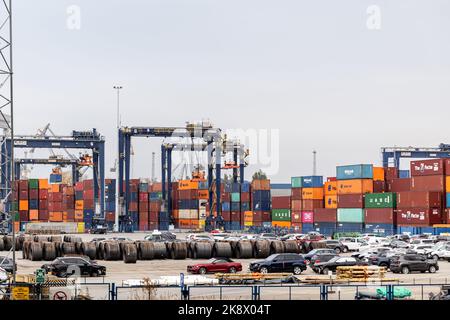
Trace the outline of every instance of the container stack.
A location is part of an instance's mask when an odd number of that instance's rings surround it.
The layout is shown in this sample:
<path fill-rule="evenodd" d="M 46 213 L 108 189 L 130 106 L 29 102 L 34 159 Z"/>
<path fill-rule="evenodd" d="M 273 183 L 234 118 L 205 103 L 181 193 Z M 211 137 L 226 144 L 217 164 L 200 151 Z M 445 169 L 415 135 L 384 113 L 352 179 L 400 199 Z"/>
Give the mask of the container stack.
<path fill-rule="evenodd" d="M 329 177 L 324 184 L 324 208 L 318 208 L 314 209 L 314 230 L 320 232 L 325 235 L 330 236 L 334 233 L 336 229 L 337 217 L 337 182 L 335 177 Z"/>
<path fill-rule="evenodd" d="M 63 195 L 62 193 L 63 185 L 59 184 L 50 184 L 49 187 L 48 199 L 49 217 L 49 221 L 52 222 L 62 222 L 63 220 L 63 209 L 62 205 Z"/>
<path fill-rule="evenodd" d="M 225 230 L 241 230 L 241 187 L 240 183 L 233 182 L 231 183 L 225 184 L 225 192 L 230 191 L 230 222 L 225 224 Z"/>
<path fill-rule="evenodd" d="M 130 199 L 128 207 L 129 213 L 129 214 L 131 221 L 130 229 L 134 231 L 139 229 L 139 189 L 140 179 L 130 179 L 129 181 Z"/>
<path fill-rule="evenodd" d="M 48 221 L 49 217 L 48 202 L 49 187 L 48 180 L 46 179 L 39 179 L 38 194 L 39 192 L 39 201 L 38 208 L 39 206 L 38 219 L 40 221 Z"/>
<path fill-rule="evenodd" d="M 30 179 L 28 180 L 29 204 L 29 221 L 38 221 L 39 219 L 39 180 L 37 179 Z"/>
<path fill-rule="evenodd" d="M 172 196 L 173 200 L 173 212 L 172 210 L 175 226 L 175 228 L 184 229 L 199 229 L 200 225 L 199 220 L 199 182 L 191 180 L 180 180 L 179 182 L 173 185 L 173 192 Z"/>
<path fill-rule="evenodd" d="M 411 191 L 398 192 L 397 197 L 397 224 L 401 232 L 412 231 L 407 228 L 420 228 L 423 230 L 431 228 L 433 224 L 438 224 L 442 223 L 443 196 L 445 193 L 445 161 L 442 159 L 433 159 L 431 160 L 412 161 L 410 165 L 411 179 Z"/>
<path fill-rule="evenodd" d="M 364 228 L 364 195 L 368 193 L 373 193 L 373 165 L 367 164 L 360 164 L 356 165 L 337 166 L 337 180 L 337 232 L 362 232 Z"/>
<path fill-rule="evenodd" d="M 113 230 L 113 229 L 115 222 L 116 200 L 115 196 L 116 192 L 116 180 L 114 179 L 105 179 L 105 221 L 106 225 L 109 230 Z"/>
<path fill-rule="evenodd" d="M 291 200 L 290 196 L 272 196 L 272 208 L 271 212 L 272 224 L 273 227 L 284 228 L 291 228 L 291 212 L 290 208 L 291 204 Z"/>
<path fill-rule="evenodd" d="M 153 182 L 149 187 L 149 215 L 148 230 L 159 230 L 159 213 L 161 212 L 162 198 L 162 184 Z"/>
<path fill-rule="evenodd" d="M 302 190 L 301 186 L 302 181 L 301 177 L 291 177 L 291 227 L 297 232 L 301 233 L 302 231 Z"/>
<path fill-rule="evenodd" d="M 301 199 L 301 210 L 302 232 L 305 233 L 312 231 L 314 231 L 314 210 L 324 208 L 324 195 L 323 176 L 305 176 L 301 178 L 301 184 L 302 188 Z"/>
<path fill-rule="evenodd" d="M 251 186 L 249 182 L 248 181 L 244 181 L 241 185 L 240 200 L 240 225 L 248 227 L 253 225 L 253 215 L 247 212 L 251 212 L 250 195 Z"/>
<path fill-rule="evenodd" d="M 149 229 L 149 191 L 148 193 L 149 188 L 149 184 L 146 182 L 140 182 L 138 191 L 139 193 L 138 198 L 138 216 L 139 214 L 138 223 L 138 230 L 141 231 L 148 231 Z"/>
<path fill-rule="evenodd" d="M 84 193 L 83 188 L 84 190 L 83 182 L 77 182 L 74 187 L 75 191 L 75 216 L 74 218 L 76 222 L 84 222 Z"/>
<path fill-rule="evenodd" d="M 21 223 L 24 222 L 28 222 L 29 220 L 29 206 L 28 195 L 29 197 L 28 188 L 28 181 L 26 180 L 19 180 L 18 185 L 18 206 L 19 220 Z"/>
<path fill-rule="evenodd" d="M 388 235 L 394 234 L 396 230 L 395 225 L 396 227 L 397 222 L 395 210 L 396 206 L 396 193 L 387 192 L 385 193 L 374 193 L 365 195 L 365 208 L 364 212 L 365 230 L 366 233 L 378 233 Z"/>
<path fill-rule="evenodd" d="M 91 229 L 93 226 L 93 221 L 95 209 L 94 196 L 94 182 L 91 178 L 90 180 L 84 180 L 83 183 L 83 221 L 85 225 L 85 229 Z"/>
<path fill-rule="evenodd" d="M 445 182 L 445 188 L 446 192 L 445 197 L 445 209 L 443 213 L 442 222 L 444 224 L 450 224 L 450 160 L 446 158 L 445 163 L 445 175 L 446 173 Z"/>
<path fill-rule="evenodd" d="M 271 207 L 270 180 L 266 179 L 254 179 L 251 184 L 251 201 L 253 212 L 253 226 L 261 227 L 262 226 L 267 227 L 271 227 L 271 214 L 270 216 Z"/>
<path fill-rule="evenodd" d="M 75 190 L 73 186 L 63 186 L 62 189 L 62 221 L 65 222 L 74 222 L 75 220 Z"/>

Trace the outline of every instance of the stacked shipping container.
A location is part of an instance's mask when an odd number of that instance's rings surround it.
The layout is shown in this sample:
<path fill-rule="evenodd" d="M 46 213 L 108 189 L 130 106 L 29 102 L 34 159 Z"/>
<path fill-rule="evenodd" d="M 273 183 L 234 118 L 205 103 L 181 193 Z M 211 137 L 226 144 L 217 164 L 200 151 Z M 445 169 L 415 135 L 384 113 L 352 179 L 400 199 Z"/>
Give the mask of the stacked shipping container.
<path fill-rule="evenodd" d="M 265 226 L 271 226 L 271 217 L 270 213 L 271 209 L 271 201 L 270 184 L 270 180 L 264 179 L 254 179 L 251 184 L 251 205 L 253 213 L 253 217 L 252 221 L 254 226 L 258 227 Z"/>

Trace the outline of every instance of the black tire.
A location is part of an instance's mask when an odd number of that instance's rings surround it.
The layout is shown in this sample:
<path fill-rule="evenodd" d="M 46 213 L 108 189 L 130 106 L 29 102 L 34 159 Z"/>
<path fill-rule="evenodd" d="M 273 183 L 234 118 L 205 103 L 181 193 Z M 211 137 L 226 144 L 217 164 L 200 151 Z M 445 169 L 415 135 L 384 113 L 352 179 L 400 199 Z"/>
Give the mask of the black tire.
<path fill-rule="evenodd" d="M 428 270 L 430 273 L 436 273 L 437 269 L 434 265 L 431 265 Z"/>
<path fill-rule="evenodd" d="M 347 253 L 349 251 L 348 247 L 345 246 L 343 249 L 343 253 Z"/>
<path fill-rule="evenodd" d="M 284 253 L 284 246 L 282 241 L 278 240 L 273 240 L 275 241 L 271 241 L 270 246 L 270 254 Z"/>
<path fill-rule="evenodd" d="M 432 260 L 433 259 L 437 261 L 439 260 L 439 256 L 435 254 L 435 255 L 432 256 Z"/>
<path fill-rule="evenodd" d="M 270 272 L 269 271 L 267 267 L 261 267 L 260 269 L 260 273 L 266 274 Z"/>
<path fill-rule="evenodd" d="M 325 269 L 324 267 L 321 271 L 322 274 L 327 275 L 328 275 L 328 274 L 330 270 L 330 269 L 325 267 Z"/>
<path fill-rule="evenodd" d="M 339 255 L 341 253 L 341 249 L 338 247 L 337 247 L 334 249 L 335 253 Z"/>
<path fill-rule="evenodd" d="M 42 256 L 43 260 L 48 261 L 53 261 L 56 257 L 56 247 L 54 242 L 42 242 Z"/>
<path fill-rule="evenodd" d="M 198 274 L 206 274 L 207 272 L 206 268 L 202 267 L 201 267 L 198 272 L 200 273 Z"/>
<path fill-rule="evenodd" d="M 143 241 L 138 243 L 138 259 L 141 260 L 150 260 L 154 259 L 154 247 L 152 242 L 148 241 Z"/>
<path fill-rule="evenodd" d="M 408 274 L 410 273 L 410 269 L 406 266 L 402 267 L 401 270 L 402 274 Z"/>
<path fill-rule="evenodd" d="M 301 252 L 301 249 L 298 244 L 297 241 L 293 240 L 287 240 L 283 242 L 284 248 L 284 252 L 287 253 L 297 253 L 297 254 Z"/>
<path fill-rule="evenodd" d="M 303 272 L 302 271 L 301 267 L 297 266 L 295 267 L 294 268 L 293 272 L 295 275 L 299 275 Z"/>
<path fill-rule="evenodd" d="M 229 273 L 233 273 L 233 274 L 237 272 L 236 268 L 234 267 L 230 267 L 228 271 Z"/>
<path fill-rule="evenodd" d="M 270 245 L 269 241 L 265 240 L 259 240 L 255 242 L 254 248 L 254 252 L 253 257 L 256 258 L 267 258 L 270 254 Z"/>
<path fill-rule="evenodd" d="M 42 260 L 43 252 L 42 246 L 40 242 L 32 242 L 30 246 L 30 260 L 33 261 L 38 261 Z"/>

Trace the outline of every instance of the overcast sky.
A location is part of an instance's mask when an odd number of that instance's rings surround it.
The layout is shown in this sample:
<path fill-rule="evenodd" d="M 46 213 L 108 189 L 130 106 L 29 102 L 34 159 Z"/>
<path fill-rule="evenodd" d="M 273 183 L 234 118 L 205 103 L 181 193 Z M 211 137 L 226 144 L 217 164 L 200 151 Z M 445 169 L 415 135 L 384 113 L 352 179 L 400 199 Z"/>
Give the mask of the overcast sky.
<path fill-rule="evenodd" d="M 216 127 L 227 129 L 280 129 L 279 171 L 270 177 L 277 182 L 287 182 L 291 176 L 312 174 L 312 149 L 318 151 L 318 173 L 328 176 L 335 175 L 335 166 L 340 164 L 369 163 L 380 164 L 381 146 L 436 146 L 442 142 L 449 143 L 450 93 L 450 2 L 446 0 L 425 1 L 413 0 L 380 1 L 350 0 L 335 1 L 265 0 L 95 0 L 14 1 L 14 49 L 16 130 L 17 134 L 31 134 L 49 122 L 57 134 L 68 134 L 73 130 L 96 128 L 107 138 L 107 168 L 112 167 L 116 154 L 116 120 L 114 84 L 122 85 L 122 124 L 130 126 L 181 126 L 187 121 L 210 119 Z M 159 159 L 161 139 L 134 139 L 133 177 L 150 177 L 152 150 Z M 377 5 L 380 11 L 379 29 L 368 29 L 367 21 L 376 16 L 366 11 L 370 5 Z M 80 28 L 71 29 L 74 15 L 66 12 L 71 4 L 80 8 Z M 44 175 L 50 168 L 35 170 L 33 175 Z"/>

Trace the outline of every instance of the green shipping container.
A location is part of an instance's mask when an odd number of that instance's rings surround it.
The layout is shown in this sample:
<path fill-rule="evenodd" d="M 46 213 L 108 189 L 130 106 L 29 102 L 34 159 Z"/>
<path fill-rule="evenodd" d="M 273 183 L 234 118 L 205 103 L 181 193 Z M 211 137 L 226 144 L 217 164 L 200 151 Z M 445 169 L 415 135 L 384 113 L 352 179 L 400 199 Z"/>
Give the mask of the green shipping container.
<path fill-rule="evenodd" d="M 291 211 L 288 209 L 273 209 L 272 212 L 272 221 L 291 221 Z"/>
<path fill-rule="evenodd" d="M 38 189 L 39 187 L 39 180 L 37 179 L 29 179 L 28 182 L 29 189 Z"/>
<path fill-rule="evenodd" d="M 294 188 L 301 188 L 302 186 L 302 178 L 300 177 L 291 177 L 291 187 Z"/>
<path fill-rule="evenodd" d="M 17 201 L 13 201 L 11 206 L 11 210 L 14 211 L 18 211 L 19 208 L 18 203 Z"/>
<path fill-rule="evenodd" d="M 231 202 L 240 202 L 240 193 L 231 193 Z"/>
<path fill-rule="evenodd" d="M 365 207 L 368 208 L 394 208 L 396 203 L 396 193 L 370 193 L 365 195 Z"/>
<path fill-rule="evenodd" d="M 338 222 L 349 223 L 363 223 L 364 221 L 364 209 L 354 208 L 340 208 L 338 209 L 337 210 L 337 220 Z"/>

